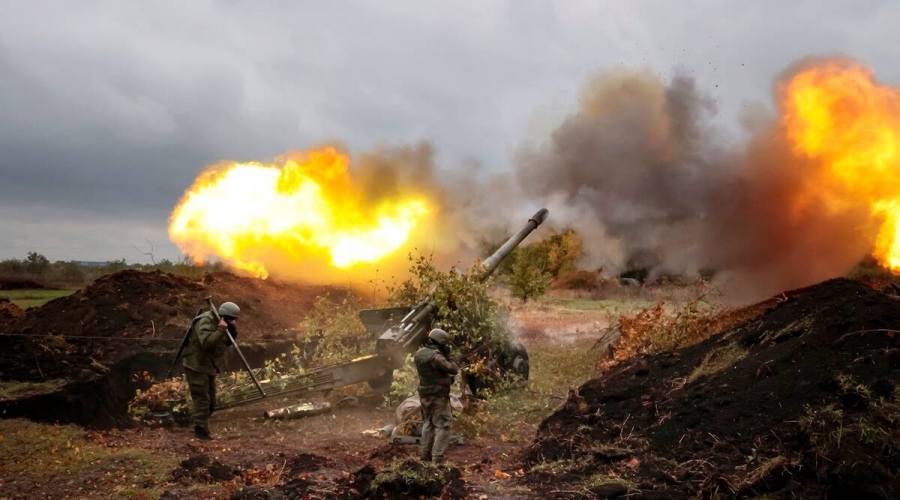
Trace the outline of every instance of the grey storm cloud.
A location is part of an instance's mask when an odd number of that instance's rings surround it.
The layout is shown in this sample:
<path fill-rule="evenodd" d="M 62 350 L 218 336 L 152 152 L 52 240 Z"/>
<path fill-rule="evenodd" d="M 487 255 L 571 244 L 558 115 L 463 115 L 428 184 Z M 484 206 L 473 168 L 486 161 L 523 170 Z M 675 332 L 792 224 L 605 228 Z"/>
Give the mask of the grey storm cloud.
<path fill-rule="evenodd" d="M 878 1 L 798 2 L 479 2 L 95 2 L 36 1 L 0 3 L 0 235 L 0 258 L 20 257 L 36 248 L 52 259 L 146 259 L 130 246 L 153 241 L 159 258 L 180 255 L 166 236 L 167 218 L 176 201 L 204 167 L 224 159 L 267 161 L 289 150 L 303 149 L 329 141 L 341 141 L 355 158 L 384 146 L 404 148 L 426 141 L 434 151 L 435 175 L 447 178 L 449 188 L 485 184 L 494 188 L 478 200 L 470 188 L 454 206 L 473 207 L 502 221 L 522 218 L 507 205 L 516 192 L 501 192 L 511 178 L 516 154 L 524 145 L 543 142 L 574 109 L 577 90 L 595 72 L 619 65 L 670 77 L 675 69 L 702 89 L 717 110 L 712 120 L 724 141 L 737 140 L 747 103 L 768 101 L 773 78 L 794 61 L 807 55 L 844 53 L 870 64 L 884 81 L 900 81 L 892 50 L 900 40 L 898 4 Z"/>

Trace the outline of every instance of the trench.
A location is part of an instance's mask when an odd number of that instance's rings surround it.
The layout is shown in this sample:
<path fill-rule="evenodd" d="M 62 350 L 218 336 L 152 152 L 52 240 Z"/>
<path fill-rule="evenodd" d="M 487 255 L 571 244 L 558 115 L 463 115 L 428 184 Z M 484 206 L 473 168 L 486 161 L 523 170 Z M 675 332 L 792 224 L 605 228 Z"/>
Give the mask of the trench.
<path fill-rule="evenodd" d="M 75 424 L 94 429 L 105 429 L 117 427 L 129 427 L 135 425 L 128 412 L 128 405 L 138 389 L 146 390 L 153 384 L 135 375 L 145 371 L 155 380 L 162 380 L 171 366 L 174 352 L 148 350 L 134 353 L 109 366 L 109 371 L 103 375 L 88 381 L 70 383 L 53 392 L 14 399 L 0 401 L 0 415 L 4 418 L 23 418 L 42 423 Z M 296 341 L 275 341 L 241 344 L 241 350 L 252 368 L 262 367 L 265 361 L 290 350 Z M 231 351 L 219 366 L 223 373 L 243 369 L 243 364 L 238 355 Z M 182 372 L 180 360 L 172 374 L 178 377 Z"/>

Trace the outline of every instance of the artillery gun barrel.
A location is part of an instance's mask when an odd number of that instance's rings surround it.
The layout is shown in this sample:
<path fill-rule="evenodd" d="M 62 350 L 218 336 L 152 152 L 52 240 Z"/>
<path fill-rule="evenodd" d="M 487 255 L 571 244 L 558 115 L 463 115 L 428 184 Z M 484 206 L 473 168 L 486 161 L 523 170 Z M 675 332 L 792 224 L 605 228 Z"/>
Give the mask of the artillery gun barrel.
<path fill-rule="evenodd" d="M 533 217 L 528 220 L 526 226 L 508 240 L 496 251 L 488 258 L 484 261 L 482 265 L 484 272 L 481 279 L 485 279 L 490 276 L 509 253 L 515 248 L 534 230 L 545 221 L 548 215 L 548 210 L 542 207 Z"/>

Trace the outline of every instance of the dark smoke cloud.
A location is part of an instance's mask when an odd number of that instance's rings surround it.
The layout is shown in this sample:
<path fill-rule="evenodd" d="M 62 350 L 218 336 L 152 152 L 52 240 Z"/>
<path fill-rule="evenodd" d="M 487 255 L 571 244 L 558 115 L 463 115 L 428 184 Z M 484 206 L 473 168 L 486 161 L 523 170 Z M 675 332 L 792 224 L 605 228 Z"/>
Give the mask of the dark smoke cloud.
<path fill-rule="evenodd" d="M 599 75 L 584 87 L 577 111 L 562 122 L 545 144 L 523 148 L 517 156 L 516 176 L 526 195 L 547 199 L 556 220 L 572 225 L 587 237 L 588 263 L 615 273 L 633 264 L 651 264 L 655 273 L 669 272 L 694 273 L 703 268 L 719 270 L 718 278 L 736 299 L 749 299 L 812 283 L 843 274 L 871 250 L 872 225 L 864 200 L 850 201 L 838 212 L 827 209 L 827 193 L 818 193 L 807 184 L 814 165 L 792 153 L 776 117 L 748 117 L 750 139 L 745 144 L 729 147 L 711 124 L 716 108 L 690 77 L 677 74 L 668 84 L 648 73 L 618 71 Z M 810 193 L 802 206 L 796 204 L 799 192 Z M 790 78 L 796 67 L 781 77 Z"/>

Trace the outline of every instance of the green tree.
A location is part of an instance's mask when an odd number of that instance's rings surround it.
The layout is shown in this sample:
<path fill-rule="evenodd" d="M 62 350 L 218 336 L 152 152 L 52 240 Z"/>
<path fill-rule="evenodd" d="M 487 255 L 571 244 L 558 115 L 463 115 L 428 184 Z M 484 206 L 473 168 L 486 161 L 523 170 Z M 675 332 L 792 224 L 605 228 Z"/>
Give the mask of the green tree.
<path fill-rule="evenodd" d="M 573 229 L 568 228 L 560 232 L 554 232 L 548 237 L 533 245 L 539 254 L 536 258 L 543 264 L 543 270 L 553 278 L 558 277 L 563 272 L 574 270 L 577 262 L 582 256 L 584 252 L 584 242 L 579 233 Z"/>
<path fill-rule="evenodd" d="M 105 271 L 109 273 L 113 273 L 124 270 L 128 267 L 124 258 L 120 260 L 115 260 L 107 261 L 105 268 Z"/>
<path fill-rule="evenodd" d="M 25 272 L 25 265 L 24 261 L 16 259 L 10 259 L 6 260 L 0 261 L 0 274 L 7 275 L 12 275 L 21 274 Z"/>
<path fill-rule="evenodd" d="M 59 262 L 55 264 L 54 273 L 57 278 L 71 284 L 79 284 L 84 283 L 86 279 L 86 275 L 83 269 L 74 262 Z"/>
<path fill-rule="evenodd" d="M 520 266 L 524 265 L 518 258 L 519 253 L 528 251 L 533 253 L 525 258 L 553 279 L 557 278 L 562 273 L 576 269 L 577 262 L 584 255 L 584 243 L 580 234 L 574 229 L 568 228 L 561 231 L 553 231 L 547 238 L 527 246 L 514 249 L 508 257 L 501 264 L 496 274 L 500 276 L 513 276 L 515 263 L 520 262 Z M 484 255 L 489 255 L 496 251 L 507 238 L 497 240 L 482 238 L 479 242 L 479 247 Z M 520 268 L 520 272 L 525 270 Z"/>
<path fill-rule="evenodd" d="M 508 281 L 513 295 L 526 301 L 530 298 L 536 298 L 545 294 L 547 290 L 551 277 L 550 273 L 546 272 L 546 254 L 541 249 L 531 246 L 520 249 L 516 255 L 511 270 L 511 274 Z"/>
<path fill-rule="evenodd" d="M 25 261 L 25 268 L 27 272 L 36 275 L 44 275 L 50 266 L 49 260 L 43 255 L 36 252 L 28 252 Z"/>

